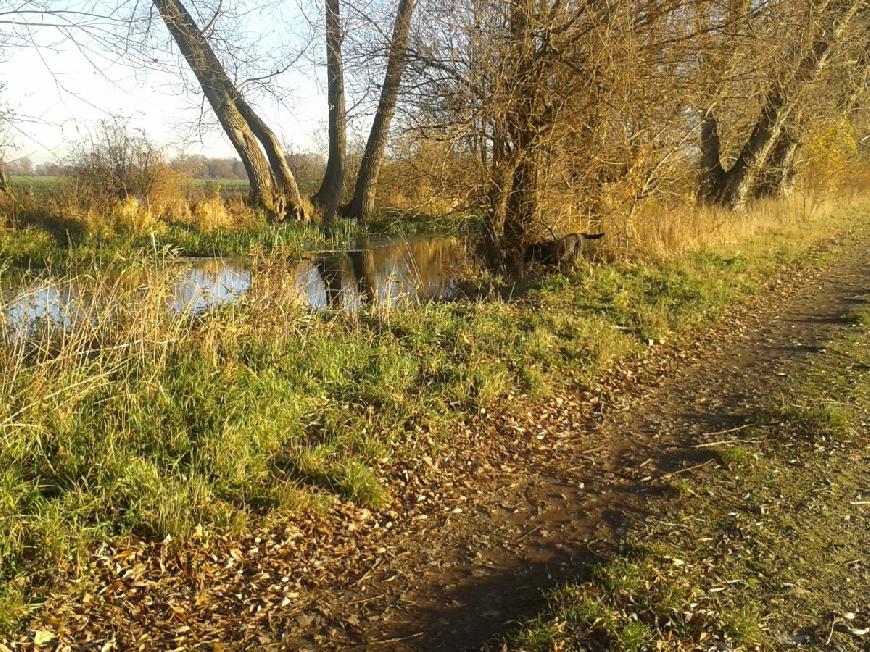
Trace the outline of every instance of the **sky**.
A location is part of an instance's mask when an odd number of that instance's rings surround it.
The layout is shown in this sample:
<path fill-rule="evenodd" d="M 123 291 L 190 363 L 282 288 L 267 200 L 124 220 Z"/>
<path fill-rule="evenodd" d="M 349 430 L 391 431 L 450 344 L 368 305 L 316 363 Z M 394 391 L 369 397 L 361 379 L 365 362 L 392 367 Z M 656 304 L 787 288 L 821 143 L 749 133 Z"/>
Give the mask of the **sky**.
<path fill-rule="evenodd" d="M 6 149 L 6 161 L 28 156 L 34 164 L 62 159 L 73 143 L 87 138 L 103 120 L 116 116 L 127 118 L 131 127 L 143 130 L 152 141 L 165 148 L 170 156 L 181 153 L 223 157 L 235 156 L 235 152 L 216 122 L 209 106 L 203 100 L 183 59 L 174 51 L 153 51 L 159 70 L 142 71 L 113 56 L 101 56 L 95 46 L 87 54 L 49 29 L 35 32 L 36 47 L 0 47 L 0 79 L 3 83 L 2 101 L 16 116 L 7 130 L 13 146 Z M 301 64 L 280 78 L 284 97 L 293 97 L 293 102 L 279 103 L 263 96 L 249 97 L 267 122 L 292 151 L 322 151 L 326 129 L 326 100 L 322 81 L 309 65 Z M 264 39 L 268 40 L 268 29 L 263 29 Z"/>

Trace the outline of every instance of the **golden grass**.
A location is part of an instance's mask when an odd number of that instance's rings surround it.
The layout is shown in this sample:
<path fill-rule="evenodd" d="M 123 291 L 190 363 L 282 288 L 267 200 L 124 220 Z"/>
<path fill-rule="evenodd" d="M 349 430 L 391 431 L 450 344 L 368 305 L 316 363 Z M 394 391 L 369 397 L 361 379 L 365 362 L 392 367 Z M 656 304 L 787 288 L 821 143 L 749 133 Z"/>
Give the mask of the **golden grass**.
<path fill-rule="evenodd" d="M 650 203 L 641 209 L 630 219 L 623 219 L 609 225 L 607 238 L 601 242 L 601 252 L 609 258 L 660 259 L 710 249 L 735 246 L 747 242 L 775 236 L 794 236 L 803 231 L 813 230 L 814 236 L 823 238 L 836 232 L 838 224 L 830 218 L 834 215 L 866 204 L 866 196 L 861 194 L 835 196 L 803 191 L 781 199 L 756 201 L 742 211 L 733 211 L 721 208 L 687 205 L 667 207 Z"/>
<path fill-rule="evenodd" d="M 233 229 L 248 229 L 262 223 L 262 216 L 248 205 L 242 197 L 222 197 L 218 188 L 210 192 L 189 184 L 162 184 L 146 197 L 133 194 L 120 197 L 95 193 L 71 180 L 64 179 L 42 194 L 25 191 L 0 194 L 0 224 L 10 228 L 36 227 L 48 230 L 59 235 L 90 236 L 106 238 L 121 234 L 137 236 L 165 232 L 167 227 L 176 225 L 204 232 Z"/>

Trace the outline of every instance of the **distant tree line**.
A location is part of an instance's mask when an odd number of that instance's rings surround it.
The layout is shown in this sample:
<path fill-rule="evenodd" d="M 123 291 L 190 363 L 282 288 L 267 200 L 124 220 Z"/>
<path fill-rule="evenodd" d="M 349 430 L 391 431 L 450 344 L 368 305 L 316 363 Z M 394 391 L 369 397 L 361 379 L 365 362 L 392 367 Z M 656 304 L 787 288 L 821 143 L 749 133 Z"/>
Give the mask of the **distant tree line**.
<path fill-rule="evenodd" d="M 216 158 L 199 155 L 180 155 L 170 160 L 169 167 L 194 179 L 229 180 L 247 180 L 247 174 L 241 160 L 237 158 Z M 63 162 L 46 162 L 34 164 L 29 157 L 23 157 L 7 162 L 5 166 L 8 176 L 69 176 L 71 168 L 70 164 Z M 288 159 L 290 167 L 299 178 L 301 184 L 314 185 L 312 178 L 322 174 L 325 167 L 325 162 L 322 157 L 316 154 L 289 154 Z"/>

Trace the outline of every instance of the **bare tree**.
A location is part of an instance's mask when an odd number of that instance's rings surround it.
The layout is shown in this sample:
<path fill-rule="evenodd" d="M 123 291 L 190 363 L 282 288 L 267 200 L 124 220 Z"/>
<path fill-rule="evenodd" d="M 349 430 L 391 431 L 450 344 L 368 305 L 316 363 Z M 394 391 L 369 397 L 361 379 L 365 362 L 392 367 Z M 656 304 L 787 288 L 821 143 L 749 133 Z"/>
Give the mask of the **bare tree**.
<path fill-rule="evenodd" d="M 385 75 L 378 104 L 357 177 L 352 199 L 341 211 L 346 215 L 357 218 L 364 223 L 370 219 L 373 213 L 379 173 L 400 91 L 402 79 L 406 64 L 409 39 L 412 21 L 416 0 L 399 0 L 390 43 Z"/>
<path fill-rule="evenodd" d="M 344 85 L 344 68 L 342 50 L 342 44 L 344 36 L 341 18 L 341 0 L 325 0 L 327 90 L 329 109 L 329 148 L 327 165 L 323 179 L 319 189 L 312 199 L 314 204 L 323 211 L 323 228 L 329 229 L 341 203 L 344 181 L 347 142 L 346 131 L 346 103 Z"/>
<path fill-rule="evenodd" d="M 287 216 L 300 220 L 306 219 L 305 211 L 296 181 L 290 169 L 282 147 L 276 136 L 243 98 L 225 71 L 202 31 L 179 0 L 152 0 L 169 31 L 198 80 L 221 125 L 243 162 L 251 184 L 251 200 L 279 220 Z"/>

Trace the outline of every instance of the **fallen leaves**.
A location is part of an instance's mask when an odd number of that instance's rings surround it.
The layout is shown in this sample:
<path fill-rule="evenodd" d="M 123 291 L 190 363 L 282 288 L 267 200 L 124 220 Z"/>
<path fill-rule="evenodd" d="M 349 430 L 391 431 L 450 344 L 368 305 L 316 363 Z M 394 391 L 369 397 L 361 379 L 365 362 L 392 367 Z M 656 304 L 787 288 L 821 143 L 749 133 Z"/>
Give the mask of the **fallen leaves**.
<path fill-rule="evenodd" d="M 425 559 L 435 585 L 445 577 L 492 576 L 492 566 L 477 556 L 481 549 L 501 547 L 511 555 L 555 537 L 570 552 L 576 552 L 563 537 L 558 513 L 571 514 L 571 501 L 612 503 L 608 490 L 632 479 L 614 460 L 620 451 L 598 431 L 605 414 L 627 414 L 636 407 L 630 387 L 657 385 L 678 366 L 683 366 L 704 353 L 709 343 L 700 340 L 688 349 L 660 347 L 652 357 L 621 363 L 601 386 L 558 395 L 543 403 L 513 396 L 509 405 L 491 407 L 458 426 L 448 443 L 428 442 L 419 458 L 397 460 L 381 469 L 396 497 L 392 510 L 372 511 L 337 500 L 322 514 L 297 514 L 259 524 L 247 536 L 231 537 L 198 528 L 188 543 L 135 539 L 111 542 L 89 556 L 87 574 L 93 583 L 52 599 L 41 616 L 43 643 L 33 636 L 27 642 L 42 645 L 63 641 L 104 649 L 172 649 L 196 643 L 245 647 L 290 647 L 297 636 L 324 646 L 383 627 L 384 606 L 417 599 L 411 588 L 425 586 L 421 571 Z M 752 537 L 753 524 L 742 511 L 730 511 L 727 536 L 699 538 L 716 551 L 698 563 L 684 556 L 669 558 L 666 572 L 679 584 L 689 571 L 703 573 L 704 583 L 680 616 L 685 622 L 714 622 L 720 599 L 745 589 L 754 578 L 721 577 L 720 567 Z M 481 532 L 471 531 L 472 554 L 462 557 L 447 533 L 474 527 L 475 519 L 491 518 L 485 510 L 502 511 L 515 534 L 485 542 Z M 563 476 L 574 492 L 559 488 L 535 506 L 521 493 L 531 472 Z M 635 470 L 655 463 L 642 446 L 660 449 L 667 427 L 651 435 L 633 432 L 623 443 L 637 455 Z M 846 619 L 851 636 L 866 636 L 864 621 Z M 481 609 L 481 614 L 510 614 L 510 601 L 505 607 Z M 684 467 L 670 475 L 701 471 L 709 462 Z M 713 629 L 699 633 L 699 641 L 718 640 Z M 710 436 L 732 431 L 698 429 Z M 529 524 L 531 517 L 543 517 L 541 523 Z M 402 641 L 401 635 L 383 641 Z"/>
<path fill-rule="evenodd" d="M 35 630 L 33 637 L 33 641 L 34 645 L 39 646 L 45 645 L 53 641 L 57 638 L 56 634 L 50 631 L 44 630 Z"/>

